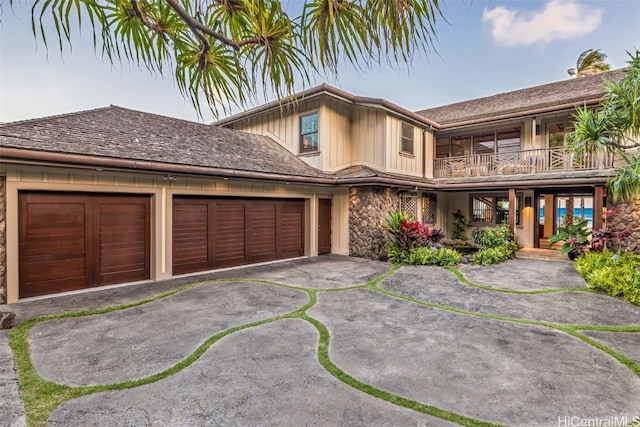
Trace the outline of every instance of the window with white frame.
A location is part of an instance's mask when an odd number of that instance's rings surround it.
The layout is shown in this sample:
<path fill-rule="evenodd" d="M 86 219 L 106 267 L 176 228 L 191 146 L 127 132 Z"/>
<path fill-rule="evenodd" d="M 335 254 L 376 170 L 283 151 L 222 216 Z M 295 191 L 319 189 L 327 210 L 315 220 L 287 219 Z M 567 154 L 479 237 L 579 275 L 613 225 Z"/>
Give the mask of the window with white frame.
<path fill-rule="evenodd" d="M 305 115 L 300 117 L 300 146 L 299 153 L 316 152 L 319 150 L 318 143 L 318 112 Z"/>
<path fill-rule="evenodd" d="M 402 123 L 401 148 L 402 153 L 410 154 L 414 154 L 414 127 L 411 125 L 406 123 Z"/>

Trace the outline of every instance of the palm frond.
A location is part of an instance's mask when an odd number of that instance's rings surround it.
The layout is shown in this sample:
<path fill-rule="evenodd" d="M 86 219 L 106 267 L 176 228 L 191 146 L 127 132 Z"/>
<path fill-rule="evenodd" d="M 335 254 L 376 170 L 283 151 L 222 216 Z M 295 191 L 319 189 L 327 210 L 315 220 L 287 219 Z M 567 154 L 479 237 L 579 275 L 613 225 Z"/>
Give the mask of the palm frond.
<path fill-rule="evenodd" d="M 610 194 L 613 202 L 624 201 L 629 201 L 633 200 L 640 195 L 640 156 L 638 155 L 632 157 L 629 164 L 622 168 L 617 169 L 615 177 L 610 180 L 608 185 Z"/>

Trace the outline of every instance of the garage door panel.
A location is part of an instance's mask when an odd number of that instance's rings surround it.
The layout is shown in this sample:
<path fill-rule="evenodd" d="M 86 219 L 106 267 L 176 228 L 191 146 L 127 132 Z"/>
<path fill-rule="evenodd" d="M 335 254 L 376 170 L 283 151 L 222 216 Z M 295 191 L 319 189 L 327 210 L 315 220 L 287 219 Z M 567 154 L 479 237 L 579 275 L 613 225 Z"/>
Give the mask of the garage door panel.
<path fill-rule="evenodd" d="M 301 225 L 304 220 L 304 200 L 222 198 L 197 198 L 176 196 L 174 200 L 174 233 L 180 229 L 193 229 L 196 218 L 189 219 L 188 213 L 179 211 L 189 210 L 188 206 L 207 205 L 211 213 L 208 217 L 208 232 L 199 232 L 201 238 L 192 240 L 187 243 L 192 243 L 191 252 L 197 252 L 194 248 L 201 247 L 199 254 L 209 253 L 209 258 L 206 263 L 192 264 L 190 271 L 198 271 L 279 259 L 303 254 L 304 240 L 304 229 Z M 183 236 L 179 238 L 174 234 L 173 245 L 174 258 L 173 263 L 174 272 L 186 272 L 182 260 L 175 255 L 185 252 L 186 245 Z M 175 221 L 178 216 L 185 222 L 177 226 Z M 286 224 L 288 220 L 293 220 L 295 224 Z M 289 218 L 284 213 L 289 213 Z"/>
<path fill-rule="evenodd" d="M 67 277 L 75 278 L 84 277 L 86 273 L 84 261 L 84 256 L 78 258 L 72 259 L 44 260 L 34 259 L 29 260 L 31 267 L 28 274 L 28 279 L 31 281 L 47 281 L 63 279 Z"/>
<path fill-rule="evenodd" d="M 45 236 L 29 237 L 29 247 L 27 251 L 28 256 L 47 255 L 59 259 L 63 259 L 67 253 L 69 255 L 77 253 L 84 257 L 85 247 L 85 238 L 83 232 L 79 232 L 71 236 L 64 238 L 58 235 L 50 236 Z"/>
<path fill-rule="evenodd" d="M 209 227 L 208 227 L 210 211 L 208 203 L 195 199 L 182 199 L 174 198 L 173 209 L 173 246 L 172 250 L 173 262 L 173 274 L 179 274 L 206 269 L 209 263 L 210 256 L 210 250 L 208 242 Z"/>
<path fill-rule="evenodd" d="M 138 196 L 79 193 L 55 193 L 21 192 L 19 196 L 20 212 L 19 232 L 20 260 L 20 298 L 86 288 L 94 286 L 146 279 L 150 278 L 150 196 Z"/>
<path fill-rule="evenodd" d="M 150 202 L 149 198 L 118 196 L 105 196 L 103 197 L 95 198 L 99 221 L 98 225 L 99 235 L 99 267 L 98 272 L 99 278 L 97 285 L 111 284 L 126 281 L 135 281 L 147 279 L 150 271 L 149 262 L 149 220 Z"/>
<path fill-rule="evenodd" d="M 304 244 L 303 238 L 304 234 L 304 206 L 300 205 L 288 205 L 283 207 L 282 217 L 281 240 L 282 244 L 281 249 L 286 256 L 302 256 Z"/>
<path fill-rule="evenodd" d="M 266 201 L 256 201 L 250 204 L 249 217 L 249 226 L 247 240 L 247 245 L 249 249 L 249 262 L 257 262 L 269 260 L 274 258 L 277 251 L 276 245 L 277 241 L 277 212 L 278 206 L 274 202 Z"/>
<path fill-rule="evenodd" d="M 236 200 L 213 200 L 212 202 L 215 206 L 214 240 L 212 243 L 214 246 L 214 258 L 209 266 L 212 268 L 229 266 L 242 264 L 245 257 L 245 204 Z"/>

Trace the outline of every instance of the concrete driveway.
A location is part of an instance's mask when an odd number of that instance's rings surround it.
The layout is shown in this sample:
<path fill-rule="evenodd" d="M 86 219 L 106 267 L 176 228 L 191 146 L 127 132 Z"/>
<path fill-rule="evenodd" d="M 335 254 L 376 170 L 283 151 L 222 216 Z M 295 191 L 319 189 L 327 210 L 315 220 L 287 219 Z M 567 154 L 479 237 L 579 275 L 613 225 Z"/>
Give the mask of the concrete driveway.
<path fill-rule="evenodd" d="M 49 381 L 75 386 L 122 383 L 138 379 L 143 384 L 122 390 L 92 393 L 63 403 L 49 415 L 49 426 L 158 425 L 187 426 L 232 425 L 307 425 L 330 426 L 491 424 L 533 426 L 624 425 L 640 421 L 640 308 L 610 297 L 582 291 L 585 285 L 569 263 L 533 260 L 516 260 L 492 267 L 461 266 L 460 271 L 471 284 L 461 281 L 453 272 L 435 267 L 403 267 L 384 277 L 391 264 L 345 257 L 329 256 L 226 271 L 169 281 L 22 303 L 11 308 L 21 320 L 40 314 L 95 308 L 130 302 L 189 283 L 206 281 L 200 285 L 146 304 L 101 315 L 48 320 L 35 325 L 29 332 L 32 361 L 38 374 Z M 13 422 L 20 423 L 20 411 L 12 411 Z M 196 353 L 203 353 L 191 363 L 182 363 Z M 158 381 L 148 377 L 163 371 Z"/>

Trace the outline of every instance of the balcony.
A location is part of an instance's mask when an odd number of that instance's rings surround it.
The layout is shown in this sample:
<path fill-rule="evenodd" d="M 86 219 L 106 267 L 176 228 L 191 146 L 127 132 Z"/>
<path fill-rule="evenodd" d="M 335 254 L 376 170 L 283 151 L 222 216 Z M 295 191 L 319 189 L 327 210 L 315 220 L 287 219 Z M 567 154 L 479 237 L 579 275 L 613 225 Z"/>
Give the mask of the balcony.
<path fill-rule="evenodd" d="M 535 149 L 501 153 L 481 154 L 434 159 L 434 178 L 448 178 L 527 174 L 556 173 L 589 170 L 606 170 L 614 167 L 614 155 L 602 153 L 588 154 L 584 156 L 577 156 L 565 147 L 555 147 L 557 148 Z"/>

